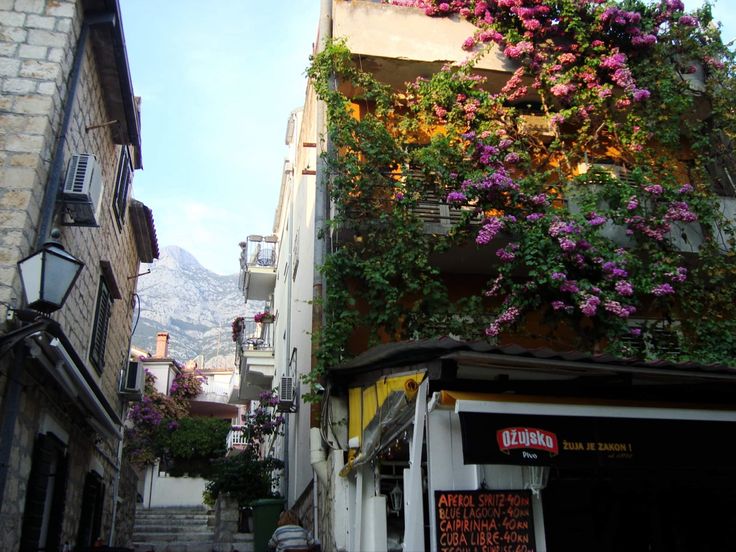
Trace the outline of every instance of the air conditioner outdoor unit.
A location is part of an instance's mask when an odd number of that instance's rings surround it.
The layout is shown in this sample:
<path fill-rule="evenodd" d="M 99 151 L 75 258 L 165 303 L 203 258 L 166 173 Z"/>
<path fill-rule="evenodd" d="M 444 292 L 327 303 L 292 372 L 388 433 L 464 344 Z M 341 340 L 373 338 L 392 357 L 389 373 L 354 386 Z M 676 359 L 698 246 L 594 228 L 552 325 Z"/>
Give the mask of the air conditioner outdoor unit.
<path fill-rule="evenodd" d="M 283 376 L 281 379 L 281 385 L 279 386 L 277 410 L 293 412 L 296 406 L 295 399 L 294 378 L 289 376 Z"/>
<path fill-rule="evenodd" d="M 97 226 L 99 222 L 99 217 L 103 187 L 101 175 L 101 168 L 93 154 L 75 154 L 70 160 L 65 178 L 62 196 L 66 211 L 76 225 L 91 226 Z"/>
<path fill-rule="evenodd" d="M 142 395 L 144 390 L 144 370 L 138 361 L 130 361 L 124 374 L 121 382 L 121 386 L 120 390 L 121 394 L 132 395 Z"/>

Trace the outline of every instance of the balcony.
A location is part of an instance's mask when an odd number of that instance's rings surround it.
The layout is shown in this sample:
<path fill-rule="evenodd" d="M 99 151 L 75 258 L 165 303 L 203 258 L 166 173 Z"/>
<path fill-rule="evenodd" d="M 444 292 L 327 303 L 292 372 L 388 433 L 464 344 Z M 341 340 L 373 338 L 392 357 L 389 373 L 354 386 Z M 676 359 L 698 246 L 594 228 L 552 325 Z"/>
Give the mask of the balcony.
<path fill-rule="evenodd" d="M 271 390 L 273 386 L 273 379 L 275 371 L 274 362 L 273 331 L 273 323 L 257 322 L 251 317 L 243 320 L 241 333 L 239 337 L 240 365 L 240 372 L 239 401 L 258 399 L 258 395 L 263 391 Z"/>
<path fill-rule="evenodd" d="M 203 383 L 201 393 L 191 400 L 189 404 L 190 415 L 196 416 L 231 417 L 237 415 L 237 407 L 231 401 L 233 390 L 232 384 L 228 382 L 218 381 L 209 378 Z"/>
<path fill-rule="evenodd" d="M 232 426 L 230 431 L 227 437 L 227 451 L 236 450 L 240 450 L 246 447 L 247 441 L 245 437 L 245 433 L 241 429 L 245 426 Z"/>
<path fill-rule="evenodd" d="M 360 57 L 362 68 L 374 74 L 378 80 L 397 88 L 419 77 L 438 72 L 447 62 L 458 62 L 467 59 L 469 53 L 461 49 L 463 42 L 478 30 L 470 23 L 460 18 L 429 18 L 420 10 L 363 0 L 357 1 L 333 1 L 333 34 L 337 37 L 345 37 L 348 47 L 353 54 Z M 516 66 L 507 59 L 499 49 L 495 48 L 478 62 L 477 68 L 487 79 L 488 86 L 500 89 Z"/>
<path fill-rule="evenodd" d="M 267 300 L 272 296 L 276 280 L 277 254 L 277 236 L 271 236 L 249 235 L 245 242 L 240 243 L 241 249 L 240 264 L 241 268 L 240 285 L 246 301 L 252 300 L 261 301 Z"/>

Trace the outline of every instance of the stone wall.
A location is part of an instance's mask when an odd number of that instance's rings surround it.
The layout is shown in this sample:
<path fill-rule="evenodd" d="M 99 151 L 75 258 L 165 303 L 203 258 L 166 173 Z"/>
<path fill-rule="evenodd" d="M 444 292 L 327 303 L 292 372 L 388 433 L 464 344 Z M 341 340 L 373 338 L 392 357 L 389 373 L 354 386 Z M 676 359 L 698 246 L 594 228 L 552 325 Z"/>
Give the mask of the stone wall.
<path fill-rule="evenodd" d="M 4 333 L 7 305 L 20 305 L 21 289 L 15 263 L 35 250 L 42 204 L 59 138 L 63 110 L 67 100 L 70 73 L 82 22 L 82 0 L 0 0 L 0 334 Z M 52 316 L 60 325 L 95 384 L 122 419 L 125 407 L 117 393 L 121 371 L 127 360 L 132 316 L 132 303 L 139 263 L 132 228 L 128 218 L 119 226 L 113 210 L 117 165 L 122 145 L 115 143 L 109 126 L 86 129 L 109 121 L 100 78 L 101 66 L 89 41 L 82 57 L 81 75 L 72 106 L 71 123 L 63 142 L 62 177 L 73 153 L 93 153 L 102 169 L 103 191 L 99 227 L 61 226 L 63 247 L 86 264 L 63 308 Z M 35 436 L 52 428 L 65 436 L 69 467 L 62 540 L 74 544 L 78 531 L 84 479 L 89 471 L 100 473 L 105 492 L 101 536 L 106 541 L 112 528 L 113 490 L 118 469 L 118 441 L 98 434 L 87 421 L 89 414 L 80 410 L 76 398 L 69 397 L 53 380 L 39 363 L 29 358 L 23 373 L 23 389 L 13 441 L 8 481 L 0 509 L 0 550 L 17 550 Z M 101 373 L 91 366 L 88 356 L 103 260 L 109 264 L 120 297 L 113 302 L 106 343 L 104 367 Z M 116 542 L 127 542 L 132 524 L 125 520 L 130 512 L 127 504 L 119 508 Z M 4 401 L 9 366 L 14 360 L 12 353 L 0 357 L 0 394 Z M 129 474 L 125 474 L 121 482 L 121 495 L 128 501 L 136 491 L 123 493 Z"/>

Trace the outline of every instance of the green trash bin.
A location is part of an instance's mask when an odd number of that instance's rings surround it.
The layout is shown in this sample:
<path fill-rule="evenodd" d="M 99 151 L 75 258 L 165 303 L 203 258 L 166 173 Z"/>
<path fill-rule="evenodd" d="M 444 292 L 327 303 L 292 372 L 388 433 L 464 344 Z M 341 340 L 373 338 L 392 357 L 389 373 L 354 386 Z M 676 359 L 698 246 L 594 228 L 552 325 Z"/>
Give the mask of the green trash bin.
<path fill-rule="evenodd" d="M 255 500 L 250 503 L 252 510 L 252 524 L 254 548 L 254 552 L 266 552 L 266 546 L 275 529 L 280 514 L 283 510 L 285 502 L 284 498 L 268 498 Z"/>

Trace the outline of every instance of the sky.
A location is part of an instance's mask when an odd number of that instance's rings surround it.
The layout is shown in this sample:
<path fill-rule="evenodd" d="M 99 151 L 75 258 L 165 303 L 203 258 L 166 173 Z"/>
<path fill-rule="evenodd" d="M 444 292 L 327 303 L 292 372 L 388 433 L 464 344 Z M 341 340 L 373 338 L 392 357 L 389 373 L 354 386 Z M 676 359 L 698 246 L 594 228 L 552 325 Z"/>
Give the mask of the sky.
<path fill-rule="evenodd" d="M 284 142 L 289 113 L 303 104 L 306 85 L 305 73 L 317 32 L 320 0 L 261 1 L 257 0 L 120 0 L 129 62 L 135 94 L 142 97 L 141 111 L 143 170 L 135 172 L 134 196 L 153 210 L 159 246 L 178 245 L 193 254 L 204 267 L 219 274 L 233 274 L 239 271 L 240 242 L 251 234 L 270 235 L 280 186 L 283 161 L 287 151 Z M 723 40 L 736 40 L 736 11 L 729 0 L 718 0 L 713 15 L 723 23 Z M 701 0 L 684 0 L 688 10 L 701 5 Z"/>
<path fill-rule="evenodd" d="M 306 85 L 305 72 L 316 36 L 319 16 L 319 0 L 289 0 L 285 2 L 267 2 L 252 0 L 120 0 L 128 57 L 135 94 L 142 97 L 141 113 L 143 169 L 134 175 L 134 196 L 152 209 L 160 246 L 177 245 L 192 253 L 203 266 L 221 275 L 239 272 L 240 243 L 250 234 L 270 235 L 281 182 L 282 164 L 287 151 L 284 141 L 289 113 L 303 104 Z"/>

